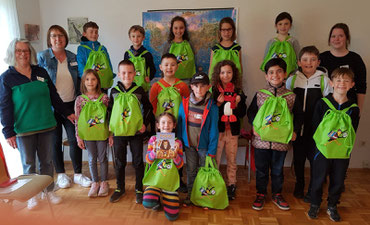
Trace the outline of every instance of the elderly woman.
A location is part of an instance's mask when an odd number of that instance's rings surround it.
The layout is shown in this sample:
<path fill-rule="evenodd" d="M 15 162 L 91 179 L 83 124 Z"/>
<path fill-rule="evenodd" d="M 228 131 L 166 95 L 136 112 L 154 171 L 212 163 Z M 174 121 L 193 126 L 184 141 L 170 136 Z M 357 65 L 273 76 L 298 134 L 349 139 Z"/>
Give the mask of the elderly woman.
<path fill-rule="evenodd" d="M 54 84 L 60 97 L 63 101 L 63 107 L 72 111 L 74 110 L 74 103 L 79 91 L 78 67 L 75 54 L 65 49 L 68 43 L 68 37 L 66 32 L 60 25 L 52 25 L 47 32 L 47 45 L 49 48 L 37 54 L 39 66 L 47 70 L 51 80 Z M 57 185 L 61 188 L 67 188 L 71 186 L 71 179 L 65 174 L 64 161 L 64 157 L 62 149 L 62 138 L 63 134 L 62 125 L 65 129 L 67 134 L 70 149 L 69 153 L 71 158 L 74 170 L 74 182 L 84 187 L 89 187 L 92 181 L 81 173 L 82 165 L 82 151 L 78 146 L 75 134 L 75 125 L 65 118 L 57 111 L 54 114 L 57 122 L 57 126 L 55 132 L 55 140 L 53 148 L 53 160 L 55 169 L 58 174 Z"/>
<path fill-rule="evenodd" d="M 50 150 L 53 144 L 53 136 L 56 124 L 52 107 L 73 122 L 74 116 L 73 111 L 64 108 L 63 103 L 56 91 L 54 84 L 51 81 L 48 74 L 44 69 L 37 66 L 36 55 L 35 51 L 28 41 L 23 39 L 15 39 L 10 44 L 7 51 L 5 62 L 9 65 L 9 69 L 0 76 L 0 113 L 4 136 L 11 147 L 18 148 L 20 152 L 24 175 L 36 173 L 36 154 L 39 161 L 39 170 L 40 174 L 49 175 L 53 177 L 54 173 L 51 154 Z M 48 194 L 52 203 L 57 204 L 61 202 L 61 198 L 53 193 L 54 183 L 48 187 Z M 35 197 L 28 201 L 28 208 L 33 210 L 38 204 L 38 199 Z"/>

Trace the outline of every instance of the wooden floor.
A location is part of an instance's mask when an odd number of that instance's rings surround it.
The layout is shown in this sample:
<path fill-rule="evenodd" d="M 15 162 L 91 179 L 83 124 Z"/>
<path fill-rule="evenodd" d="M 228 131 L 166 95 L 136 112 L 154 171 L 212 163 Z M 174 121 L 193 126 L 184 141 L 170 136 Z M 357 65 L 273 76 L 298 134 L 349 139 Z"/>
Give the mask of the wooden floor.
<path fill-rule="evenodd" d="M 117 203 L 109 203 L 109 197 L 87 198 L 88 189 L 75 185 L 68 189 L 61 189 L 55 192 L 63 198 L 63 203 L 53 206 L 56 219 L 51 220 L 51 212 L 46 202 L 41 202 L 41 207 L 34 211 L 30 211 L 26 208 L 20 209 L 14 215 L 4 204 L 0 204 L 0 225 L 23 224 L 100 224 L 104 225 L 119 224 L 146 224 L 150 225 L 167 224 L 189 224 L 193 225 L 214 224 L 281 224 L 285 225 L 310 224 L 333 224 L 326 214 L 326 194 L 323 198 L 324 202 L 319 214 L 319 220 L 309 220 L 306 214 L 310 205 L 293 197 L 294 178 L 289 167 L 285 169 L 285 179 L 283 195 L 292 208 L 288 211 L 283 211 L 279 209 L 268 199 L 262 212 L 251 209 L 251 205 L 255 198 L 255 180 L 252 175 L 252 183 L 247 183 L 247 170 L 240 166 L 237 175 L 238 185 L 236 200 L 232 201 L 226 210 L 206 210 L 193 206 L 186 208 L 181 207 L 179 219 L 172 223 L 165 218 L 163 211 L 155 212 L 145 209 L 141 204 L 135 204 L 134 181 L 134 170 L 128 165 L 126 180 L 126 195 Z M 342 217 L 342 222 L 334 224 L 351 224 L 355 225 L 370 224 L 370 169 L 350 169 L 346 181 L 346 190 L 341 199 L 341 203 L 338 208 L 339 212 Z M 110 195 L 115 187 L 114 171 L 111 164 L 109 172 Z M 14 208 L 25 207 L 24 203 L 16 203 Z M 84 165 L 84 173 L 89 176 L 88 166 Z M 67 174 L 73 174 L 69 163 Z M 186 196 L 181 194 L 182 199 Z M 225 171 L 224 167 L 220 170 Z"/>

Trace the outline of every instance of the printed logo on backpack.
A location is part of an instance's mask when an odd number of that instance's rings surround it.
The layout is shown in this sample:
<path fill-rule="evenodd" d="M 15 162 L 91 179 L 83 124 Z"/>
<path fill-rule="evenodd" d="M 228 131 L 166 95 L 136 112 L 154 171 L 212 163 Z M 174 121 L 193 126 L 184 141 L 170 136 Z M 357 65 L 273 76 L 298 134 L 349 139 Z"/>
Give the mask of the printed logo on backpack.
<path fill-rule="evenodd" d="M 179 43 L 172 42 L 171 45 L 169 52 L 175 55 L 177 59 L 178 64 L 178 68 L 175 74 L 176 78 L 182 79 L 186 79 L 191 78 L 196 71 L 195 68 L 195 59 L 194 54 L 188 41 L 184 40 L 183 42 Z"/>
<path fill-rule="evenodd" d="M 322 120 L 315 132 L 313 137 L 316 143 L 318 149 L 326 158 L 331 159 L 331 158 L 344 159 L 349 158 L 354 145 L 356 135 L 353 127 L 351 117 L 346 113 L 353 107 L 358 107 L 354 104 L 342 110 L 337 110 L 327 98 L 322 98 L 323 100 L 329 107 Z"/>
<path fill-rule="evenodd" d="M 179 81 L 169 87 L 165 87 L 160 81 L 156 82 L 162 87 L 162 91 L 158 94 L 157 99 L 158 100 L 157 105 L 156 116 L 157 116 L 164 112 L 169 112 L 173 114 L 176 118 L 176 120 L 178 116 L 178 112 L 181 101 L 181 96 L 176 87 L 175 86 L 183 81 Z"/>
<path fill-rule="evenodd" d="M 134 79 L 135 83 L 139 86 L 143 87 L 146 92 L 150 89 L 150 83 L 146 82 L 145 78 L 149 76 L 149 69 L 150 68 L 146 69 L 146 62 L 144 57 L 142 56 L 145 54 L 149 52 L 147 50 L 143 51 L 140 55 L 136 56 L 129 50 L 127 51 L 130 56 L 129 60 L 133 63 L 135 67 L 136 75 Z"/>
<path fill-rule="evenodd" d="M 255 131 L 260 135 L 262 141 L 268 141 L 282 143 L 287 144 L 291 140 L 293 133 L 293 117 L 288 107 L 286 99 L 284 97 L 288 95 L 293 94 L 293 92 L 289 92 L 277 97 L 270 92 L 264 89 L 262 89 L 259 91 L 268 95 L 269 95 L 259 110 L 253 122 L 253 126 Z"/>
<path fill-rule="evenodd" d="M 134 136 L 138 130 L 142 129 L 143 122 L 143 118 L 140 103 L 135 94 L 132 93 L 140 86 L 134 86 L 131 90 L 127 92 L 122 92 L 116 85 L 115 89 L 121 92 L 115 97 L 111 116 L 109 125 L 111 129 L 115 136 Z"/>
<path fill-rule="evenodd" d="M 100 45 L 97 51 L 93 50 L 89 46 L 85 45 L 81 45 L 81 46 L 90 50 L 90 51 L 84 70 L 91 69 L 95 70 L 98 74 L 100 79 L 101 84 L 101 88 L 109 88 L 112 86 L 113 82 L 113 73 L 109 63 L 109 61 L 106 54 L 102 49 L 102 45 Z"/>
<path fill-rule="evenodd" d="M 179 187 L 180 180 L 178 170 L 173 161 L 173 159 L 155 159 L 150 168 L 148 162 L 146 165 L 144 178 L 142 179 L 143 185 L 149 186 L 153 186 L 169 191 L 176 191 Z"/>
<path fill-rule="evenodd" d="M 211 63 L 209 77 L 211 79 L 214 69 L 214 68 L 218 62 L 225 60 L 230 60 L 234 62 L 239 71 L 239 75 L 242 76 L 241 69 L 239 54 L 239 51 L 234 48 L 236 48 L 240 46 L 237 44 L 233 46 L 233 47 L 227 50 L 224 49 L 221 45 L 217 44 L 215 45 L 219 48 L 213 51 L 212 61 Z"/>

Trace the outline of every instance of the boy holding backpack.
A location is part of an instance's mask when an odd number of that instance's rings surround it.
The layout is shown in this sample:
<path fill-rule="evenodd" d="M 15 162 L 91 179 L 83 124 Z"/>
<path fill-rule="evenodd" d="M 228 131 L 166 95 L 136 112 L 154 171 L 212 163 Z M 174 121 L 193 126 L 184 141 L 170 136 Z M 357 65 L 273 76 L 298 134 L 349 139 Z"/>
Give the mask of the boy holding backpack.
<path fill-rule="evenodd" d="M 114 135 L 113 140 L 114 153 L 115 171 L 117 183 L 117 188 L 110 198 L 110 202 L 117 202 L 125 192 L 125 168 L 127 161 L 127 145 L 130 144 L 130 148 L 132 155 L 132 163 L 135 169 L 136 179 L 135 189 L 136 193 L 136 203 L 141 204 L 143 197 L 143 186 L 142 181 L 144 174 L 143 151 L 143 133 L 150 122 L 150 118 L 153 118 L 152 113 L 152 107 L 149 101 L 146 93 L 142 87 L 138 86 L 133 82 L 136 74 L 134 64 L 129 60 L 122 60 L 118 66 L 118 76 L 121 81 L 118 81 L 117 86 L 111 89 L 109 105 L 107 111 L 110 119 L 109 126 Z"/>
<path fill-rule="evenodd" d="M 79 76 L 81 77 L 84 71 L 88 69 L 93 69 L 98 72 L 99 77 L 101 82 L 101 87 L 105 92 L 112 86 L 115 75 L 112 71 L 112 66 L 107 49 L 97 41 L 99 36 L 99 26 L 94 22 L 90 21 L 83 25 L 83 35 L 81 39 L 80 45 L 77 50 L 77 57 Z"/>
<path fill-rule="evenodd" d="M 290 141 L 294 141 L 296 137 L 296 133 L 299 129 L 303 119 L 302 107 L 299 106 L 299 102 L 295 101 L 296 95 L 284 87 L 284 81 L 287 66 L 284 60 L 280 58 L 273 58 L 266 63 L 265 67 L 267 86 L 256 93 L 247 112 L 250 123 L 253 123 L 253 131 L 254 135 L 252 143 L 255 148 L 256 182 L 257 196 L 252 206 L 254 210 L 262 210 L 265 202 L 265 197 L 267 193 L 267 186 L 269 178 L 269 174 L 271 169 L 272 197 L 272 202 L 279 208 L 283 210 L 290 210 L 289 205 L 282 196 L 283 177 L 283 170 L 284 162 L 287 152 L 291 147 Z M 292 113 L 295 115 L 293 122 Z"/>
<path fill-rule="evenodd" d="M 329 175 L 330 185 L 329 183 L 327 213 L 332 221 L 338 222 L 341 218 L 337 210 L 337 206 L 343 189 L 346 172 L 349 164 L 350 156 L 355 140 L 356 132 L 359 122 L 359 109 L 355 102 L 347 97 L 347 93 L 354 85 L 354 74 L 349 68 L 338 68 L 332 72 L 330 84 L 334 89 L 333 93 L 318 101 L 315 108 L 312 121 L 315 132 L 313 137 L 315 141 L 316 145 L 313 162 L 312 179 L 311 205 L 307 215 L 312 219 L 316 219 L 318 214 L 322 198 L 322 189 L 327 175 Z"/>

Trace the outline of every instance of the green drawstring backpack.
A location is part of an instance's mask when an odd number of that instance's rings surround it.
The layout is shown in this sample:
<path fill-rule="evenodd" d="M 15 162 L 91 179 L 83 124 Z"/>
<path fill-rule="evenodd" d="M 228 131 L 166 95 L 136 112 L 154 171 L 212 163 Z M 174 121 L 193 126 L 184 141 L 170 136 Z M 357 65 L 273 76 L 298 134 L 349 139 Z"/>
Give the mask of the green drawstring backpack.
<path fill-rule="evenodd" d="M 322 120 L 315 132 L 313 138 L 319 151 L 328 159 L 345 159 L 349 158 L 355 142 L 356 134 L 352 125 L 352 121 L 350 116 L 346 112 L 353 107 L 358 107 L 354 104 L 342 110 L 337 110 L 327 98 L 322 98 L 329 107 Z"/>
<path fill-rule="evenodd" d="M 179 187 L 180 185 L 180 180 L 178 170 L 173 161 L 173 159 L 155 159 L 153 163 L 148 170 L 149 165 L 148 163 L 146 164 L 145 173 L 144 177 L 142 181 L 144 186 L 152 186 L 169 191 L 175 192 Z"/>
<path fill-rule="evenodd" d="M 162 88 L 161 92 L 158 94 L 157 99 L 157 104 L 156 117 L 162 113 L 164 112 L 168 112 L 172 114 L 176 117 L 176 120 L 178 117 L 179 109 L 180 103 L 181 105 L 182 98 L 180 94 L 175 86 L 183 81 L 179 81 L 169 87 L 165 87 L 159 80 L 158 82 L 158 86 L 159 84 Z"/>
<path fill-rule="evenodd" d="M 143 118 L 140 103 L 135 94 L 132 93 L 140 86 L 134 86 L 131 90 L 127 92 L 122 92 L 116 85 L 115 89 L 121 92 L 115 97 L 111 116 L 109 125 L 111 130 L 115 136 L 134 136 L 138 130 L 142 129 L 143 122 Z"/>
<path fill-rule="evenodd" d="M 84 70 L 91 69 L 95 70 L 98 74 L 100 79 L 101 84 L 101 88 L 109 88 L 112 86 L 113 82 L 113 74 L 112 69 L 110 66 L 109 61 L 106 54 L 105 53 L 102 49 L 102 45 L 100 45 L 97 51 L 93 50 L 89 46 L 85 45 L 81 45 L 81 46 L 90 50 L 91 50 L 88 57 Z"/>
<path fill-rule="evenodd" d="M 291 113 L 288 108 L 286 99 L 283 97 L 294 93 L 292 92 L 288 92 L 278 97 L 274 96 L 271 92 L 261 88 L 260 92 L 264 93 L 269 95 L 269 96 L 259 110 L 253 122 L 253 127 L 256 132 L 260 135 L 262 141 L 266 141 L 282 143 L 287 144 L 291 140 L 293 133 L 293 117 Z"/>
<path fill-rule="evenodd" d="M 209 77 L 211 81 L 211 79 L 214 69 L 214 68 L 218 62 L 225 60 L 230 60 L 234 62 L 239 71 L 240 78 L 242 75 L 240 60 L 239 55 L 239 51 L 234 48 L 236 48 L 240 46 L 238 44 L 234 45 L 231 49 L 225 50 L 221 45 L 217 44 L 215 45 L 219 48 L 213 51 L 213 55 L 211 64 L 210 69 Z"/>
<path fill-rule="evenodd" d="M 175 55 L 177 59 L 178 64 L 178 68 L 175 74 L 175 77 L 181 79 L 187 79 L 192 78 L 196 71 L 195 64 L 195 59 L 194 54 L 188 41 L 185 40 L 180 43 L 171 42 L 171 46 L 169 52 Z"/>
<path fill-rule="evenodd" d="M 198 206 L 211 208 L 216 209 L 225 209 L 229 204 L 226 186 L 221 174 L 217 168 L 215 163 L 210 156 L 206 156 L 205 166 L 199 168 L 197 175 L 194 181 L 190 199 L 193 204 Z"/>
<path fill-rule="evenodd" d="M 136 75 L 134 79 L 136 85 L 143 87 L 146 92 L 150 89 L 150 83 L 146 82 L 145 79 L 145 78 L 149 76 L 150 72 L 149 66 L 147 70 L 146 67 L 146 62 L 144 57 L 141 57 L 148 52 L 147 50 L 143 51 L 139 56 L 134 56 L 134 54 L 129 50 L 127 51 L 130 56 L 129 60 L 134 64 Z"/>
<path fill-rule="evenodd" d="M 263 62 L 260 68 L 263 72 L 264 70 L 265 65 L 270 59 L 275 58 L 281 58 L 285 61 L 287 65 L 287 70 L 286 68 L 287 75 L 288 75 L 296 69 L 297 69 L 297 60 L 295 52 L 293 47 L 291 43 L 287 41 L 292 37 L 288 36 L 284 41 L 281 41 L 277 38 L 275 38 L 275 42 L 273 42 L 266 56 L 265 57 Z"/>
<path fill-rule="evenodd" d="M 109 135 L 108 124 L 106 120 L 107 108 L 101 100 L 104 95 L 102 93 L 96 101 L 92 101 L 85 95 L 80 95 L 87 100 L 84 106 L 82 107 L 78 121 L 78 133 L 79 137 L 83 140 L 92 141 L 102 141 L 107 139 Z"/>

